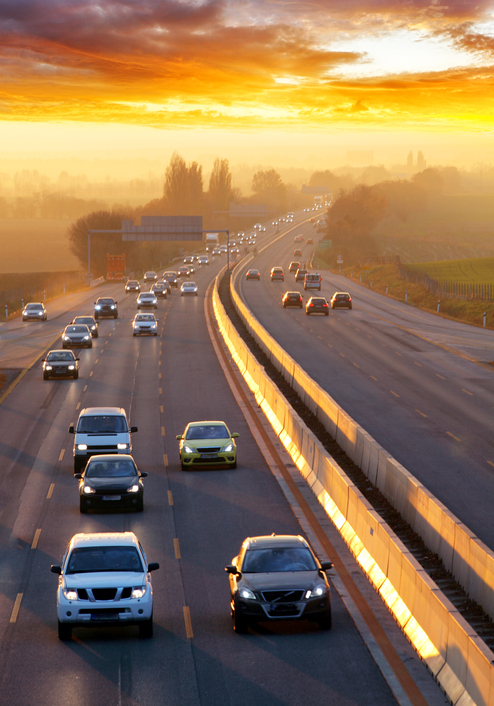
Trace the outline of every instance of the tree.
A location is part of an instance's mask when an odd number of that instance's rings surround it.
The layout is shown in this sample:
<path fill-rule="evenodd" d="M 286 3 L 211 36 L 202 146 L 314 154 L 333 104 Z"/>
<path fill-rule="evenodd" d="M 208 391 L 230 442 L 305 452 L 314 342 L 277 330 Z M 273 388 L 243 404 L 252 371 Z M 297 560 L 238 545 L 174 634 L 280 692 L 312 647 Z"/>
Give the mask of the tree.
<path fill-rule="evenodd" d="M 188 168 L 184 159 L 175 151 L 165 172 L 164 194 L 163 203 L 166 215 L 201 215 L 202 211 L 203 190 L 202 173 L 202 167 L 194 161 Z"/>
<path fill-rule="evenodd" d="M 267 205 L 269 211 L 282 212 L 286 210 L 287 202 L 287 189 L 280 176 L 274 169 L 259 171 L 254 174 L 252 182 L 252 189 L 258 202 L 261 198 Z"/>
<path fill-rule="evenodd" d="M 234 192 L 232 185 L 232 176 L 229 167 L 229 161 L 226 159 L 221 159 L 217 158 L 214 163 L 212 171 L 210 176 L 208 194 L 210 205 L 213 212 L 218 211 L 228 211 L 230 202 L 233 200 Z"/>
<path fill-rule="evenodd" d="M 92 212 L 77 219 L 69 228 L 67 234 L 70 244 L 70 250 L 78 259 L 83 267 L 87 269 L 88 251 L 88 230 L 122 230 L 122 220 L 128 219 L 132 215 L 127 212 L 115 210 L 109 211 L 101 210 Z M 97 278 L 106 274 L 106 254 L 118 255 L 125 253 L 128 260 L 132 261 L 132 257 L 136 252 L 138 244 L 134 242 L 123 242 L 121 234 L 100 234 L 91 235 L 91 255 L 90 270 Z M 133 266 L 127 261 L 127 265 Z"/>

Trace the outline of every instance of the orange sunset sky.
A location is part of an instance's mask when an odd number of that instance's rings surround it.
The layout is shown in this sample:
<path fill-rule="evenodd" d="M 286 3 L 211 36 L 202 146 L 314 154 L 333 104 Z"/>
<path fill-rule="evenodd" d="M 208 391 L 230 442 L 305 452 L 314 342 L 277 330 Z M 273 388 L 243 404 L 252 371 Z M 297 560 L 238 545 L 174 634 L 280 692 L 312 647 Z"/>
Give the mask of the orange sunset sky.
<path fill-rule="evenodd" d="M 370 143 L 414 136 L 418 145 L 439 142 L 482 146 L 493 150 L 492 130 L 494 123 L 494 1 L 479 0 L 221 0 L 0 0 L 0 115 L 3 150 L 72 149 L 87 147 L 130 145 L 150 147 L 169 135 L 177 136 L 177 145 L 208 141 L 210 149 L 236 140 L 248 146 L 256 135 L 261 149 L 281 138 L 293 146 L 312 140 L 344 140 L 358 148 Z"/>

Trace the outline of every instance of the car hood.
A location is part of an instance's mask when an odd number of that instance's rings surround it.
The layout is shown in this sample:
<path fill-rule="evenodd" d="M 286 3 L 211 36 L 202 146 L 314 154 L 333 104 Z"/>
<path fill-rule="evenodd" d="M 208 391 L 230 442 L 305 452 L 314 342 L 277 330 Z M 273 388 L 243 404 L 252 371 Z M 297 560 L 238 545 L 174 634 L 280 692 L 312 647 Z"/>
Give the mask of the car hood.
<path fill-rule="evenodd" d="M 228 438 L 210 439 L 184 440 L 184 444 L 185 444 L 194 448 L 201 447 L 201 448 L 212 447 L 223 447 L 234 440 L 227 437 Z"/>
<path fill-rule="evenodd" d="M 119 587 L 138 586 L 146 584 L 146 572 L 114 571 L 106 571 L 104 572 L 84 572 L 72 574 L 64 574 L 64 580 L 65 586 L 72 588 Z"/>
<path fill-rule="evenodd" d="M 96 489 L 127 489 L 129 486 L 138 482 L 135 476 L 129 476 L 131 477 L 111 478 L 110 477 L 104 478 L 89 478 L 84 482 Z"/>
<path fill-rule="evenodd" d="M 291 572 L 248 573 L 242 575 L 241 584 L 248 585 L 253 591 L 293 588 L 311 588 L 322 580 L 317 571 L 295 571 Z"/>

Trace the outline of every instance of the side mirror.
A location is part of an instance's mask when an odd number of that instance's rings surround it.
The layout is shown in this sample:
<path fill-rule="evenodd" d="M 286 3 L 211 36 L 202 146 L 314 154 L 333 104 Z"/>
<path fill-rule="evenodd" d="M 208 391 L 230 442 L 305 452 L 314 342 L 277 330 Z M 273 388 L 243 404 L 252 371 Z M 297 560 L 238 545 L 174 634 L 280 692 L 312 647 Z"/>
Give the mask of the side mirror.
<path fill-rule="evenodd" d="M 176 435 L 176 439 L 178 440 L 182 440 L 183 436 L 184 435 L 179 434 L 181 435 Z"/>
<path fill-rule="evenodd" d="M 61 566 L 57 565 L 51 565 L 51 572 L 60 575 L 61 573 Z"/>
<path fill-rule="evenodd" d="M 145 478 L 149 476 L 148 472 L 140 471 L 139 474 L 140 472 L 140 477 Z"/>
<path fill-rule="evenodd" d="M 134 433 L 138 432 L 138 428 L 137 426 L 133 426 L 130 428 L 130 432 L 133 433 Z"/>
<path fill-rule="evenodd" d="M 237 575 L 240 573 L 235 565 L 228 565 L 224 567 L 224 570 L 228 573 L 233 575 Z"/>
<path fill-rule="evenodd" d="M 237 432 L 231 434 L 231 438 L 237 438 L 239 437 L 239 433 L 235 433 Z"/>
<path fill-rule="evenodd" d="M 333 568 L 333 563 L 329 561 L 325 561 L 321 562 L 321 567 L 322 571 L 326 571 Z"/>
<path fill-rule="evenodd" d="M 72 434 L 74 434 L 75 433 L 74 426 L 72 423 L 69 427 L 68 432 Z"/>
<path fill-rule="evenodd" d="M 151 572 L 156 570 L 159 569 L 159 563 L 157 562 L 150 562 L 148 566 L 148 572 Z"/>
<path fill-rule="evenodd" d="M 75 479 L 76 479 L 80 480 L 82 477 L 82 473 L 78 472 L 73 474 Z"/>

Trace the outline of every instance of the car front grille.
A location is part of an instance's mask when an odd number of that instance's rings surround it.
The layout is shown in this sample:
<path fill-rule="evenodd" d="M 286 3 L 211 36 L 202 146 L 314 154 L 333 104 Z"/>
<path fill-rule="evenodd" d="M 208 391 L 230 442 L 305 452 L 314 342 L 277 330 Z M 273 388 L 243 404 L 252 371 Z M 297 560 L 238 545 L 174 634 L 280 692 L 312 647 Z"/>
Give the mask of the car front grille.
<path fill-rule="evenodd" d="M 291 603 L 296 602 L 302 600 L 304 594 L 303 590 L 286 589 L 282 590 L 275 590 L 263 591 L 261 594 L 262 598 L 267 602 L 272 603 Z"/>
<path fill-rule="evenodd" d="M 77 589 L 78 596 L 79 600 L 104 601 L 116 601 L 131 598 L 132 587 L 116 588 L 112 588 L 97 588 L 89 589 L 81 588 Z"/>
<path fill-rule="evenodd" d="M 117 592 L 117 588 L 96 588 L 92 590 L 95 601 L 107 601 L 114 600 L 116 596 Z"/>
<path fill-rule="evenodd" d="M 116 452 L 119 451 L 116 444 L 112 445 L 108 444 L 104 446 L 104 448 L 100 445 L 88 445 L 87 450 L 90 452 L 97 454 L 97 453 L 104 454 Z"/>
<path fill-rule="evenodd" d="M 217 446 L 219 447 L 197 447 L 197 452 L 200 453 L 216 453 L 220 452 L 221 448 L 221 446 Z"/>

